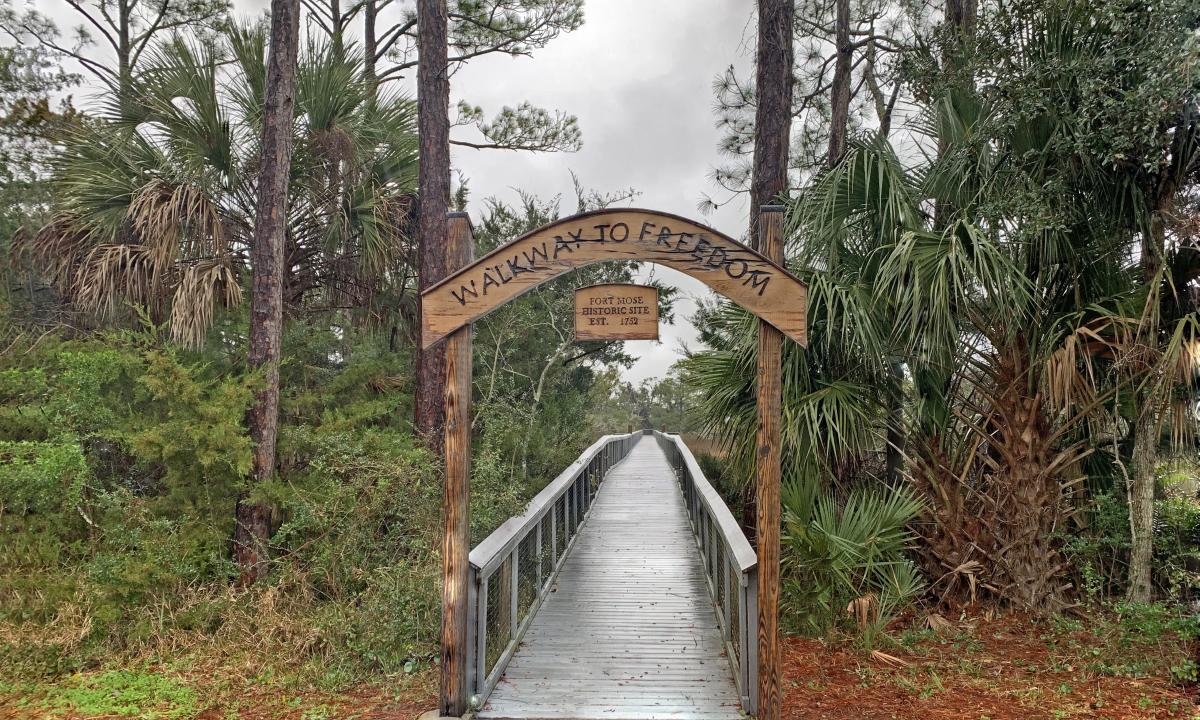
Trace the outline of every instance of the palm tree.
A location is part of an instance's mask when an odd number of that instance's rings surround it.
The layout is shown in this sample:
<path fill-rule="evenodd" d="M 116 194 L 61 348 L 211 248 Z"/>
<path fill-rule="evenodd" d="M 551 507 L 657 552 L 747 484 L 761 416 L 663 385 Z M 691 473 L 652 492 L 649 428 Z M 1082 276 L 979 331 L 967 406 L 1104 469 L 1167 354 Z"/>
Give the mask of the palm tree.
<path fill-rule="evenodd" d="M 901 362 L 913 386 L 905 389 L 910 478 L 930 506 L 923 533 L 927 568 L 942 598 L 984 593 L 1035 611 L 1052 611 L 1067 602 L 1068 586 L 1055 535 L 1082 494 L 1083 460 L 1095 454 L 1112 467 L 1124 464 L 1126 451 L 1101 440 L 1119 434 L 1142 436 L 1138 418 L 1157 428 L 1169 404 L 1180 428 L 1195 423 L 1182 401 L 1194 371 L 1196 254 L 1192 246 L 1164 231 L 1165 243 L 1147 243 L 1166 196 L 1172 200 L 1196 167 L 1192 77 L 1170 65 L 1169 83 L 1148 81 L 1175 59 L 1162 48 L 1188 49 L 1187 33 L 1159 29 L 1158 12 L 1112 13 L 1088 4 L 1025 3 L 987 19 L 990 46 L 978 54 L 985 91 L 939 83 L 914 134 L 929 154 L 906 166 L 891 145 L 878 137 L 857 141 L 842 162 L 809 185 L 790 209 L 793 263 L 810 284 L 810 348 L 786 353 L 785 457 L 791 458 L 792 482 L 816 482 L 844 493 L 847 466 L 854 482 L 878 482 L 881 473 L 862 458 L 882 448 L 884 399 L 902 389 L 882 375 L 882 363 Z M 752 449 L 738 439 L 753 436 L 752 347 L 734 314 L 713 329 L 715 348 L 690 362 L 709 399 L 707 416 L 744 460 Z M 1146 247 L 1162 261 L 1152 273 L 1137 258 Z M 1157 113 L 1147 124 L 1122 122 L 1121 113 Z M 1148 540 L 1149 518 L 1130 517 Z M 1121 103 L 1112 103 L 1111 88 L 1129 88 Z M 1121 130 L 1097 137 L 1098 124 Z M 1151 429 L 1147 446 L 1156 448 L 1159 434 Z"/>
<path fill-rule="evenodd" d="M 219 308 L 239 305 L 252 235 L 265 78 L 265 28 L 234 26 L 210 43 L 177 39 L 153 49 L 135 81 L 139 115 L 132 117 L 114 102 L 63 139 L 63 151 L 53 165 L 58 208 L 55 218 L 21 246 L 76 309 L 112 316 L 124 303 L 146 311 L 155 322 L 169 322 L 172 337 L 183 344 L 200 345 Z M 352 48 L 338 55 L 325 43 L 311 42 L 301 56 L 297 85 L 295 148 L 288 201 L 284 296 L 287 313 L 334 311 L 362 323 L 380 318 L 382 305 L 412 305 L 411 246 L 406 237 L 417 167 L 413 103 L 399 95 L 382 93 L 373 101 Z"/>
<path fill-rule="evenodd" d="M 928 522 L 922 526 L 929 569 L 946 595 L 961 580 L 966 588 L 982 586 L 1004 599 L 1037 609 L 1061 607 L 1065 593 L 1052 531 L 1064 520 L 1073 470 L 1087 449 L 1081 442 L 1062 442 L 1082 421 L 1095 398 L 1057 351 L 1097 316 L 1055 301 L 1086 293 L 1101 303 L 1112 295 L 1097 292 L 1094 276 L 1112 273 L 1110 252 L 1080 252 L 1069 244 L 1093 241 L 1090 233 L 1054 235 L 1049 227 L 1036 229 L 998 198 L 1037 180 L 1006 158 L 989 132 L 994 112 L 968 97 L 947 97 L 930 111 L 921 130 L 945 151 L 913 167 L 904 167 L 890 144 L 878 138 L 855 144 L 841 163 L 815 181 L 790 209 L 794 263 L 809 284 L 810 344 L 806 351 L 792 345 L 785 356 L 785 454 L 794 496 L 812 496 L 811 483 L 842 496 L 858 484 L 884 481 L 884 464 L 870 461 L 885 451 L 889 399 L 906 392 L 889 367 L 901 361 L 913 382 L 909 392 L 910 478 L 928 503 Z M 738 439 L 753 436 L 752 346 L 745 331 L 719 332 L 725 346 L 693 358 L 690 367 L 707 392 L 709 419 L 734 446 L 734 456 L 748 461 L 752 449 Z M 935 226 L 932 208 L 943 210 Z"/>

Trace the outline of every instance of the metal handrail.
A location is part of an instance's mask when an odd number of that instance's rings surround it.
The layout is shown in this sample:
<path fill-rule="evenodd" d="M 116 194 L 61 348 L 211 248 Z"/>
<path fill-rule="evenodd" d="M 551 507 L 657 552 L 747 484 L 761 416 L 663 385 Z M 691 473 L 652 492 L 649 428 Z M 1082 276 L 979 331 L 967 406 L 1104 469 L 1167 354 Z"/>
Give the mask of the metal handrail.
<path fill-rule="evenodd" d="M 757 555 L 723 500 L 704 475 L 691 451 L 679 436 L 655 431 L 654 435 L 666 455 L 678 479 L 703 563 L 707 583 L 714 605 L 744 710 L 751 716 L 757 713 L 758 628 L 757 623 L 758 574 Z"/>
<path fill-rule="evenodd" d="M 625 457 L 642 432 L 601 437 L 544 489 L 532 499 L 522 514 L 509 519 L 470 552 L 469 627 L 467 669 L 472 705 L 476 710 L 482 706 L 502 675 L 545 596 L 549 593 L 589 511 L 595 494 L 608 471 Z"/>

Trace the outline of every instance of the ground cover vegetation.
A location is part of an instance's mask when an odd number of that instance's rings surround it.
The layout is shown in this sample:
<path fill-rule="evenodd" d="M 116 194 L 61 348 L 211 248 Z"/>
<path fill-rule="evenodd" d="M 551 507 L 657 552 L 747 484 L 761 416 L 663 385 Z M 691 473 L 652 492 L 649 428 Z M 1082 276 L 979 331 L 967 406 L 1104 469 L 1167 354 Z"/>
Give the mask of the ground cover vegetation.
<path fill-rule="evenodd" d="M 1195 424 L 1197 232 L 1197 11 L 1192 2 L 805 0 L 795 4 L 796 88 L 788 204 L 789 266 L 810 285 L 809 346 L 784 349 L 784 544 L 785 708 L 856 718 L 864 696 L 895 717 L 1191 717 L 1195 681 L 1200 535 Z M 178 15 L 136 2 L 72 6 L 98 36 L 64 36 L 36 11 L 4 12 L 0 71 L 0 541 L 0 714 L 35 717 L 325 717 L 416 712 L 433 704 L 439 599 L 439 461 L 413 427 L 419 389 L 414 317 L 422 248 L 415 240 L 419 150 L 415 103 L 396 80 L 417 65 L 414 12 L 405 2 L 306 5 L 286 198 L 278 438 L 272 474 L 256 480 L 247 416 L 273 377 L 246 362 L 255 321 L 249 310 L 270 37 L 265 22 L 235 20 L 223 3 L 191 3 Z M 685 433 L 711 480 L 742 519 L 752 518 L 755 321 L 732 307 L 705 303 L 693 319 L 703 342 L 664 379 L 634 386 L 619 375 L 633 360 L 620 343 L 573 343 L 572 289 L 634 278 L 630 265 L 600 265 L 551 282 L 476 324 L 472 541 L 495 529 L 599 434 L 651 426 Z M 451 2 L 450 66 L 534 51 L 583 23 L 582 2 Z M 463 101 L 451 142 L 469 148 L 567 152 L 583 142 L 573 117 L 514 100 L 493 120 Z M 632 200 L 635 191 L 591 192 L 579 180 L 566 198 L 486 199 L 475 214 L 476 256 L 564 214 Z M 714 175 L 726 203 L 749 183 L 756 90 L 730 70 L 715 87 L 730 163 Z M 239 504 L 267 509 L 266 571 L 250 585 L 232 547 Z M 450 202 L 465 209 L 470 181 L 461 181 Z M 108 88 L 103 98 L 84 97 L 85 81 Z M 664 318 L 672 318 L 672 289 L 661 288 Z"/>

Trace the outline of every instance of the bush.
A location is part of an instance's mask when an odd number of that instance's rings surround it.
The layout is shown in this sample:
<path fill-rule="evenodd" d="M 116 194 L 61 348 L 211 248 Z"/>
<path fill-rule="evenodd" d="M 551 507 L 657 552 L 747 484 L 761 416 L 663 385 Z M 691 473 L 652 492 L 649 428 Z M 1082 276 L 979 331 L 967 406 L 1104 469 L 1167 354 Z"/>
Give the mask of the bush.
<path fill-rule="evenodd" d="M 52 515 L 60 519 L 70 514 L 82 504 L 84 485 L 90 473 L 81 447 L 74 443 L 65 443 L 0 440 L 0 507 L 5 515 L 10 513 L 20 517 L 32 515 L 45 516 Z"/>
<path fill-rule="evenodd" d="M 898 610 L 921 594 L 922 584 L 914 564 L 904 555 L 914 538 L 907 526 L 920 514 L 923 505 L 905 488 L 859 488 L 851 491 L 844 501 L 807 483 L 794 482 L 785 488 L 782 499 L 784 518 L 783 555 L 783 597 L 790 619 L 803 631 L 821 634 L 849 621 L 856 621 L 864 643 L 870 648 Z"/>
<path fill-rule="evenodd" d="M 1176 497 L 1157 501 L 1155 511 L 1155 564 L 1154 568 L 1156 583 L 1165 596 L 1181 602 L 1192 602 L 1200 593 L 1200 502 L 1190 497 Z"/>
<path fill-rule="evenodd" d="M 1127 504 L 1123 494 L 1112 492 L 1099 492 L 1078 512 L 1079 524 L 1063 534 L 1064 552 L 1071 561 L 1076 577 L 1076 584 L 1087 598 L 1094 601 L 1105 601 L 1123 597 L 1126 591 L 1127 567 L 1130 544 L 1130 533 Z M 1190 496 L 1173 496 L 1155 501 L 1153 582 L 1159 596 L 1177 602 L 1193 602 L 1200 594 L 1200 501 Z"/>

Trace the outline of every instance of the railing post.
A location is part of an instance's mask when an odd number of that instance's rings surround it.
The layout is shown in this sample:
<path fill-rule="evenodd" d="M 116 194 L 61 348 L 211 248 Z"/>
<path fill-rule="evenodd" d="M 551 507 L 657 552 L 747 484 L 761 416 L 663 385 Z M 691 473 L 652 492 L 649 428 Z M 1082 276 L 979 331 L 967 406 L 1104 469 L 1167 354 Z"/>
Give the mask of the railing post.
<path fill-rule="evenodd" d="M 443 347 L 446 374 L 443 395 L 444 424 L 443 429 L 445 481 L 442 506 L 443 529 L 442 548 L 442 594 L 440 707 L 443 715 L 462 716 L 467 710 L 467 667 L 469 572 L 469 486 L 471 455 L 472 328 L 469 324 L 454 331 L 445 341 Z M 447 245 L 453 252 L 448 260 L 449 270 L 471 263 L 474 245 L 469 220 L 465 213 L 451 213 L 447 223 Z"/>
<path fill-rule="evenodd" d="M 515 640 L 517 636 L 519 617 L 519 573 L 520 551 L 521 542 L 518 540 L 513 549 L 511 556 L 510 568 L 511 572 L 510 631 L 510 637 Z"/>
<path fill-rule="evenodd" d="M 760 715 L 765 720 L 780 720 L 780 648 L 778 622 L 780 554 L 781 415 L 781 371 L 782 333 L 761 319 L 758 323 L 758 341 L 756 386 L 757 428 L 755 444 L 758 580 L 759 684 Z M 760 250 L 769 258 L 782 266 L 784 258 L 784 208 L 780 206 L 756 207 Z"/>
<path fill-rule="evenodd" d="M 747 646 L 748 630 L 748 619 L 756 613 L 756 609 L 749 603 L 748 582 L 748 577 L 746 573 L 739 572 L 739 585 L 738 589 L 739 603 L 738 633 L 739 637 L 739 679 L 745 699 L 744 704 L 748 712 L 752 712 L 749 699 L 752 695 L 754 682 L 749 676 L 750 659 L 756 650 Z"/>
<path fill-rule="evenodd" d="M 544 583 L 543 578 L 544 551 L 542 527 L 542 520 L 539 518 L 537 522 L 536 533 L 537 576 L 537 583 L 538 593 L 540 593 Z"/>
<path fill-rule="evenodd" d="M 479 632 L 479 593 L 480 573 L 478 569 L 472 566 L 470 570 L 470 576 L 468 588 L 468 626 L 466 670 L 468 705 L 470 704 L 470 696 L 479 693 L 478 674 L 478 666 L 480 661 L 477 655 L 477 636 Z"/>
<path fill-rule="evenodd" d="M 745 651 L 747 658 L 747 686 L 749 694 L 749 707 L 747 711 L 749 715 L 757 715 L 759 702 L 759 691 L 758 668 L 759 655 L 758 646 L 758 571 L 756 567 L 753 572 L 748 575 L 747 594 L 747 617 L 746 626 L 747 644 Z"/>
<path fill-rule="evenodd" d="M 483 577 L 478 596 L 477 628 L 476 646 L 477 686 L 480 693 L 484 689 L 489 668 L 487 666 L 487 626 L 488 616 L 487 612 L 488 602 L 489 578 Z"/>
<path fill-rule="evenodd" d="M 551 518 L 551 540 L 552 558 L 551 567 L 552 571 L 557 565 L 558 557 L 557 539 L 558 541 L 557 522 L 557 500 L 551 502 L 549 514 Z"/>

